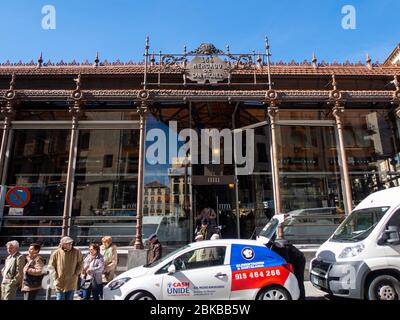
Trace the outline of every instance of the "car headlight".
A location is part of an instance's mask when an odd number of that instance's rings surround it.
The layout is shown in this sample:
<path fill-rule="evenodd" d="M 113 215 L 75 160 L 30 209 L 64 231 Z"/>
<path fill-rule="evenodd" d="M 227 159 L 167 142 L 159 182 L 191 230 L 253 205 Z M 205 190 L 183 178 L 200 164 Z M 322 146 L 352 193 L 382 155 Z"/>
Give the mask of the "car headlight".
<path fill-rule="evenodd" d="M 347 247 L 340 253 L 339 258 L 350 258 L 356 256 L 361 253 L 364 249 L 365 248 L 364 244 L 359 244 L 351 247 Z"/>
<path fill-rule="evenodd" d="M 124 277 L 126 278 L 121 278 L 113 281 L 107 286 L 111 289 L 109 290 L 115 290 L 119 288 L 131 279 L 130 277 Z"/>

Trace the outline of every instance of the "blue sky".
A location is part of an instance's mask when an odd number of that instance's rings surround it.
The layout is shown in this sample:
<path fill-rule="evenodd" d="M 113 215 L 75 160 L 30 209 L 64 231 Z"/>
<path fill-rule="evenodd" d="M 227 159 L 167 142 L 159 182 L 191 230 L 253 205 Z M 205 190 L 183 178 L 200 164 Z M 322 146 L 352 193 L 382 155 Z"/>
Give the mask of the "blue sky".
<path fill-rule="evenodd" d="M 185 44 L 189 50 L 195 49 L 201 42 L 211 42 L 223 51 L 228 43 L 232 52 L 247 52 L 263 50 L 264 36 L 268 34 L 274 61 L 283 61 L 311 59 L 311 54 L 315 50 L 318 60 L 365 61 L 365 52 L 369 52 L 373 61 L 377 60 L 382 61 L 400 41 L 399 17 L 400 0 L 350 0 L 346 1 L 334 0 L 227 1 L 223 0 L 218 1 L 150 0 L 145 1 L 123 0 L 104 1 L 86 0 L 0 0 L 0 61 L 37 60 L 39 53 L 43 51 L 45 62 L 49 59 L 53 61 L 94 60 L 96 51 L 100 51 L 100 59 L 127 61 L 131 59 L 135 61 L 142 59 L 145 35 L 150 35 L 150 50 L 177 53 L 182 51 Z M 44 16 L 41 12 L 43 5 L 53 5 L 56 9 L 56 30 L 42 30 L 41 21 Z M 353 5 L 356 10 L 356 30 L 343 30 L 341 23 L 344 16 L 340 11 L 345 4 Z"/>

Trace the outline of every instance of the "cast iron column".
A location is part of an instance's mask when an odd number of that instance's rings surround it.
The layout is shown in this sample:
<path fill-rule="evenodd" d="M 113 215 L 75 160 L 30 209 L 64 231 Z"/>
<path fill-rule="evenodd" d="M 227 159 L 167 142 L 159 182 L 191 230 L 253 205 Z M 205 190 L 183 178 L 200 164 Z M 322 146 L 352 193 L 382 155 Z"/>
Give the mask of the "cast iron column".
<path fill-rule="evenodd" d="M 277 143 L 276 132 L 276 116 L 279 110 L 278 109 L 276 101 L 272 100 L 271 99 L 269 107 L 268 106 L 267 110 L 270 121 L 271 137 L 271 145 L 272 167 L 273 180 L 274 202 L 274 208 L 275 214 L 281 213 L 281 206 L 280 183 L 279 171 L 278 156 Z"/>
<path fill-rule="evenodd" d="M 72 122 L 70 143 L 69 156 L 68 164 L 64 206 L 62 226 L 62 237 L 70 235 L 70 226 L 72 203 L 73 199 L 74 185 L 74 180 L 76 161 L 77 154 L 78 132 L 78 124 L 79 118 L 81 114 L 81 108 L 83 101 L 83 93 L 81 90 L 81 74 L 79 73 L 77 78 L 74 80 L 76 84 L 76 89 L 72 93 L 70 97 L 74 102 L 70 105 L 69 110 L 72 116 Z"/>
<path fill-rule="evenodd" d="M 3 182 L 2 176 L 6 173 L 4 169 L 6 162 L 8 143 L 9 138 L 11 129 L 11 122 L 15 115 L 15 112 L 12 101 L 7 101 L 4 107 L 1 108 L 1 112 L 4 116 L 3 127 L 3 133 L 1 141 L 0 154 L 0 178 Z"/>
<path fill-rule="evenodd" d="M 143 204 L 144 182 L 144 171 L 145 161 L 144 157 L 145 153 L 146 118 L 148 102 L 142 100 L 140 104 L 137 108 L 137 111 L 140 117 L 140 130 L 139 153 L 138 170 L 137 193 L 137 209 L 136 230 L 136 234 L 134 246 L 134 249 L 143 249 L 142 232 L 143 210 Z M 144 92 L 142 98 L 148 93 L 145 90 Z"/>
<path fill-rule="evenodd" d="M 342 106 L 340 101 L 334 101 L 333 114 L 335 121 L 338 137 L 338 145 L 340 153 L 340 157 L 342 168 L 342 175 L 344 187 L 345 196 L 345 213 L 350 214 L 352 210 L 352 194 L 350 180 L 349 176 L 347 159 L 346 152 L 344 144 L 342 122 L 341 115 L 344 111 L 344 107 Z"/>
<path fill-rule="evenodd" d="M 3 135 L 1 140 L 0 155 L 0 175 L 1 183 L 5 183 L 3 175 L 7 174 L 4 169 L 7 164 L 7 151 L 9 142 L 9 138 L 11 129 L 11 122 L 15 115 L 15 108 L 14 110 L 15 103 L 16 93 L 14 89 L 15 85 L 15 74 L 13 73 L 11 77 L 10 85 L 9 89 L 5 92 L 4 98 L 6 101 L 4 105 L 1 109 L 1 113 L 4 115 L 3 130 Z"/>
<path fill-rule="evenodd" d="M 63 215 L 62 230 L 62 237 L 66 236 L 70 234 L 70 215 L 72 207 L 73 196 L 74 188 L 74 178 L 76 162 L 77 153 L 78 131 L 78 122 L 81 111 L 81 106 L 79 101 L 75 101 L 69 110 L 72 116 L 72 123 L 70 143 L 68 164 L 66 185 L 65 192 L 65 199 Z"/>

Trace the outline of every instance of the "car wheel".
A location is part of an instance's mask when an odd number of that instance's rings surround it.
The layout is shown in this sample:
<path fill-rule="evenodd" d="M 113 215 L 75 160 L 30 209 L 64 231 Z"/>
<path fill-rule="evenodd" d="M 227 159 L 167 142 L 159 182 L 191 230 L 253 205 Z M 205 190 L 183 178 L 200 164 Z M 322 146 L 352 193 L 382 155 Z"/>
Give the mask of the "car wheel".
<path fill-rule="evenodd" d="M 368 290 L 368 300 L 399 300 L 400 294 L 400 287 L 399 280 L 392 276 L 386 275 L 382 275 L 376 277 L 370 284 Z"/>
<path fill-rule="evenodd" d="M 139 292 L 135 294 L 133 294 L 127 299 L 130 300 L 155 300 L 155 298 L 150 294 L 146 292 Z"/>
<path fill-rule="evenodd" d="M 289 294 L 286 289 L 283 288 L 278 286 L 269 286 L 271 287 L 264 288 L 261 292 L 258 297 L 258 300 L 291 300 L 291 298 Z"/>

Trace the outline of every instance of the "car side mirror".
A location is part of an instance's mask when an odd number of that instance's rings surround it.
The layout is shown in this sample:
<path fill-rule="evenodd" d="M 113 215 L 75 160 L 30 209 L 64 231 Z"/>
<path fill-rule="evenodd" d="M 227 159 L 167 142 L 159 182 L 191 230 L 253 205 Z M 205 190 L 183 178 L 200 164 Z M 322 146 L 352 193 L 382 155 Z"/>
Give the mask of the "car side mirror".
<path fill-rule="evenodd" d="M 176 272 L 176 268 L 174 263 L 172 263 L 168 268 L 167 272 L 168 272 L 169 275 L 174 274 Z"/>
<path fill-rule="evenodd" d="M 391 245 L 399 245 L 400 243 L 400 234 L 399 227 L 395 226 L 389 226 L 383 233 L 380 237 L 378 241 L 378 244 L 381 245 L 386 244 L 384 243 Z"/>

